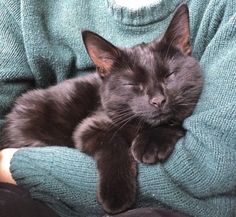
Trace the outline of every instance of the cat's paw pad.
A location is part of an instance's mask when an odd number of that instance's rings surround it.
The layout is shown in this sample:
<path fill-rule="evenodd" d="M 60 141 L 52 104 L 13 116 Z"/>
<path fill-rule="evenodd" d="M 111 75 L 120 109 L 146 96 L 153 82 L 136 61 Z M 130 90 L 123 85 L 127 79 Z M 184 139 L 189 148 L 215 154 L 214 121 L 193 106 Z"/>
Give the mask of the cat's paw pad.
<path fill-rule="evenodd" d="M 154 139 L 149 137 L 144 138 L 140 136 L 137 136 L 134 140 L 132 144 L 131 149 L 133 156 L 137 162 L 140 162 L 148 164 L 153 164 L 158 162 L 162 162 L 166 160 L 169 157 L 172 152 L 174 148 L 174 146 L 166 144 L 161 144 L 159 141 L 158 143 L 158 139 Z"/>

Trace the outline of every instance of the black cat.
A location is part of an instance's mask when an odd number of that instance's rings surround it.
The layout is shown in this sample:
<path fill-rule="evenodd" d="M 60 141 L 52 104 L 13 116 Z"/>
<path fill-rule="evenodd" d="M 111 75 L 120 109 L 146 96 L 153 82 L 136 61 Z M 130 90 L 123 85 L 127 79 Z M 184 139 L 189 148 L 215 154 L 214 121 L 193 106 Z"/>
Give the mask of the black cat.
<path fill-rule="evenodd" d="M 202 84 L 202 78 L 198 62 L 191 55 L 189 21 L 187 5 L 181 4 L 177 9 L 165 33 L 160 37 L 149 43 L 143 43 L 130 48 L 118 48 L 95 33 L 88 31 L 82 33 L 83 40 L 88 53 L 97 68 L 98 72 L 84 77 L 71 79 L 44 90 L 34 90 L 27 93 L 18 99 L 10 114 L 6 118 L 3 141 L 7 147 L 39 146 L 48 145 L 64 145 L 77 148 L 95 158 L 99 175 L 99 183 L 97 193 L 98 199 L 107 213 L 118 213 L 131 207 L 135 200 L 136 190 L 136 162 L 151 163 L 161 162 L 167 159 L 173 150 L 175 143 L 186 133 L 181 124 L 185 118 L 191 115 L 200 95 Z"/>

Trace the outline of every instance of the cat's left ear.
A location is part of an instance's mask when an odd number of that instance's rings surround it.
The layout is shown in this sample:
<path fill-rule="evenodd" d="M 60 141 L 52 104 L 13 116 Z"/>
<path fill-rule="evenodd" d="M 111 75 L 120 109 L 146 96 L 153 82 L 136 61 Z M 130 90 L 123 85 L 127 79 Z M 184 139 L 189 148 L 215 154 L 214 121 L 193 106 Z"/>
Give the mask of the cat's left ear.
<path fill-rule="evenodd" d="M 190 36 L 189 17 L 189 13 L 187 4 L 181 4 L 176 10 L 170 23 L 162 39 L 163 40 L 167 43 L 177 48 L 185 55 L 191 55 L 192 51 L 190 40 Z"/>
<path fill-rule="evenodd" d="M 84 44 L 91 59 L 97 67 L 97 71 L 102 78 L 110 74 L 111 70 L 111 68 L 113 65 L 117 60 L 119 56 L 119 49 L 109 42 L 97 34 L 93 32 L 87 30 L 82 32 L 82 36 Z"/>

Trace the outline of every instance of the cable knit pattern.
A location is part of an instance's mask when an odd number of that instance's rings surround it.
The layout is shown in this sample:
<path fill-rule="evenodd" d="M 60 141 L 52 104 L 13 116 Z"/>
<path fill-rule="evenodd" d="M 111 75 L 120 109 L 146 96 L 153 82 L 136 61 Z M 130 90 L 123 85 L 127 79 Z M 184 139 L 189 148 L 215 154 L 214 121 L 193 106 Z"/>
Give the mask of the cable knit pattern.
<path fill-rule="evenodd" d="M 234 0 L 189 0 L 191 36 L 193 48 L 193 55 L 200 61 L 204 76 L 204 86 L 202 94 L 194 114 L 185 121 L 184 125 L 187 130 L 186 136 L 178 141 L 174 152 L 165 164 L 149 165 L 140 164 L 138 177 L 139 189 L 136 206 L 165 206 L 174 208 L 197 217 L 236 217 L 236 211 L 236 5 Z M 52 0 L 43 1 L 31 0 L 0 0 L 0 121 L 0 126 L 4 126 L 4 117 L 9 111 L 15 99 L 24 92 L 33 88 L 44 88 L 68 78 L 91 71 L 92 64 L 83 45 L 80 33 L 81 29 L 89 29 L 100 34 L 117 45 L 130 46 L 142 42 L 147 42 L 159 36 L 167 27 L 175 7 L 182 0 L 160 0 L 148 7 L 133 10 L 117 5 L 114 0 L 74 0 L 68 1 L 60 0 L 56 1 Z M 26 148 L 16 152 L 11 163 L 11 170 L 17 183 L 30 190 L 33 197 L 43 200 L 59 214 L 63 217 L 85 216 L 90 217 L 101 216 L 103 211 L 96 201 L 96 185 L 97 175 L 95 161 L 74 149 L 49 147 L 47 148 Z"/>

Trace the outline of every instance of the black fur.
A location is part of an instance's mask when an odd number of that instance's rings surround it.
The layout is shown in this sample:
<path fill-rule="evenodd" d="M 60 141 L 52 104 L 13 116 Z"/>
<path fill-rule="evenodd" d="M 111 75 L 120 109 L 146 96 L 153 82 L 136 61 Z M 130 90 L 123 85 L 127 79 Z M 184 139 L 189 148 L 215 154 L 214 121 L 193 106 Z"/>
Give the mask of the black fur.
<path fill-rule="evenodd" d="M 97 194 L 99 201 L 107 213 L 118 213 L 131 207 L 135 200 L 136 188 L 136 162 L 151 163 L 161 162 L 167 159 L 172 152 L 175 144 L 185 133 L 182 124 L 183 120 L 192 114 L 201 92 L 202 80 L 199 64 L 191 55 L 188 12 L 187 6 L 183 3 L 176 11 L 170 24 L 163 36 L 149 43 L 143 43 L 130 48 L 118 48 L 95 33 L 88 31 L 82 33 L 83 38 L 87 51 L 97 68 L 97 73 L 80 78 L 71 79 L 44 90 L 36 90 L 28 92 L 18 99 L 13 109 L 6 119 L 3 142 L 8 147 L 38 146 L 49 145 L 64 145 L 77 148 L 96 158 L 99 175 L 99 182 Z"/>

